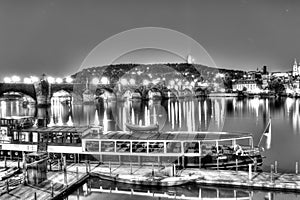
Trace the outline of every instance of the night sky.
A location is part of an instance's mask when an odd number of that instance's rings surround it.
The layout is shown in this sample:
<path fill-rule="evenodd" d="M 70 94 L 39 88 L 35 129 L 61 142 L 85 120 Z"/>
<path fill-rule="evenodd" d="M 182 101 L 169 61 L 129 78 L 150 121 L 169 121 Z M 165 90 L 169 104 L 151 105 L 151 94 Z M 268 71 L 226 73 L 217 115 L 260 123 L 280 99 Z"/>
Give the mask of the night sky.
<path fill-rule="evenodd" d="M 116 34 L 130 29 L 146 27 L 160 27 L 180 32 L 192 38 L 204 47 L 218 67 L 231 69 L 254 70 L 267 64 L 270 71 L 286 71 L 290 70 L 295 57 L 300 60 L 300 1 L 296 0 L 207 0 L 186 0 L 182 1 L 172 0 L 94 0 L 18 0 L 0 0 L 0 67 L 1 71 L 0 80 L 5 76 L 16 74 L 23 76 L 45 74 L 55 76 L 66 76 L 77 72 L 86 57 L 99 43 Z M 117 50 L 119 44 L 113 44 Z M 102 65 L 107 63 L 98 63 Z"/>

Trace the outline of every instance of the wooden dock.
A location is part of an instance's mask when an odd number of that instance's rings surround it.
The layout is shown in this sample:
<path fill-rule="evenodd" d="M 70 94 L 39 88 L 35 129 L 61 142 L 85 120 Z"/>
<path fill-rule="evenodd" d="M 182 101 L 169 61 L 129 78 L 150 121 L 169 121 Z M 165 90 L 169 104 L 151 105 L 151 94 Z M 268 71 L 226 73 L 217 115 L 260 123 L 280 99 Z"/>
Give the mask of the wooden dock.
<path fill-rule="evenodd" d="M 209 185 L 233 187 L 241 187 L 251 189 L 267 190 L 276 191 L 283 191 L 300 192 L 300 175 L 296 174 L 279 173 L 257 172 L 251 172 L 249 177 L 249 172 L 245 171 L 217 170 L 198 169 L 192 168 L 188 168 L 190 169 L 177 170 L 174 175 L 174 178 L 189 180 L 196 183 L 205 185 Z M 143 180 L 148 177 L 154 174 L 154 176 L 168 176 L 168 171 L 172 168 L 144 166 L 101 165 L 96 167 L 91 171 L 92 175 L 107 176 L 115 177 L 123 179 L 121 182 L 125 182 L 124 179 L 128 179 L 128 183 L 132 184 L 132 180 Z M 137 185 L 140 182 L 136 181 Z M 114 180 L 118 181 L 118 179 L 114 179 Z"/>
<path fill-rule="evenodd" d="M 12 200 L 19 199 L 28 199 L 32 200 L 37 199 L 61 199 L 61 197 L 67 193 L 73 188 L 77 187 L 89 177 L 89 175 L 85 169 L 85 165 L 81 164 L 77 164 L 75 165 L 71 165 L 67 167 L 67 173 L 60 171 L 49 171 L 47 175 L 49 180 L 43 182 L 40 184 L 34 186 L 32 185 L 26 185 L 20 184 L 19 186 L 0 196 L 0 199 Z M 78 173 L 76 172 L 78 168 Z"/>
<path fill-rule="evenodd" d="M 6 199 L 10 200 L 19 199 L 61 199 L 80 185 L 86 181 L 92 175 L 110 177 L 117 182 L 119 180 L 114 178 L 121 178 L 130 182 L 133 180 L 141 180 L 151 177 L 153 178 L 162 177 L 172 181 L 180 179 L 188 180 L 203 185 L 234 187 L 239 187 L 253 189 L 276 191 L 283 191 L 300 192 L 300 175 L 296 174 L 271 173 L 263 172 L 251 172 L 250 176 L 248 171 L 244 171 L 214 170 L 198 169 L 193 168 L 189 169 L 175 170 L 170 166 L 139 166 L 104 164 L 103 165 L 95 164 L 88 165 L 83 163 L 75 163 L 67 166 L 66 173 L 57 169 L 47 172 L 48 180 L 34 186 L 21 184 L 7 193 L 1 194 L 0 199 Z M 154 194 L 158 197 L 162 197 L 166 194 Z M 15 166 L 18 164 L 10 162 L 10 166 Z M 135 195 L 141 195 L 143 194 L 135 193 Z M 180 198 L 185 200 L 185 197 Z M 138 181 L 135 183 L 139 185 Z M 108 192 L 103 190 L 102 192 Z"/>

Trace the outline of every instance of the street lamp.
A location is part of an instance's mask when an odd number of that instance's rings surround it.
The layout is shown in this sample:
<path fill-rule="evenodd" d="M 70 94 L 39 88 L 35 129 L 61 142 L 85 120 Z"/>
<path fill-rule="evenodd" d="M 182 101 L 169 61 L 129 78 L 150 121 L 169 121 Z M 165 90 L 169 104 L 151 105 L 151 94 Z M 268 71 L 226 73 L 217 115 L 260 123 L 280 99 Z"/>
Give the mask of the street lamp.
<path fill-rule="evenodd" d="M 5 77 L 4 80 L 5 83 L 11 83 L 12 81 L 10 77 Z"/>
<path fill-rule="evenodd" d="M 24 83 L 28 84 L 32 83 L 31 79 L 27 77 L 25 77 L 23 81 Z"/>
<path fill-rule="evenodd" d="M 101 83 L 104 84 L 109 84 L 109 79 L 107 77 L 103 76 L 101 79 Z"/>
<path fill-rule="evenodd" d="M 146 79 L 144 80 L 143 81 L 143 85 L 147 86 L 149 83 L 150 82 Z"/>
<path fill-rule="evenodd" d="M 64 81 L 63 80 L 62 78 L 56 78 L 56 83 L 60 84 Z"/>
<path fill-rule="evenodd" d="M 15 75 L 11 77 L 12 82 L 17 83 L 15 82 L 20 82 L 20 77 Z"/>
<path fill-rule="evenodd" d="M 72 83 L 73 81 L 74 80 L 70 77 L 66 77 L 66 79 L 65 79 L 67 83 Z"/>
<path fill-rule="evenodd" d="M 129 82 L 131 85 L 135 85 L 135 79 L 131 78 L 129 81 Z"/>
<path fill-rule="evenodd" d="M 92 84 L 96 85 L 99 84 L 99 79 L 96 77 L 92 79 Z"/>
<path fill-rule="evenodd" d="M 35 76 L 31 76 L 30 78 L 32 83 L 35 83 L 39 81 L 39 78 Z"/>
<path fill-rule="evenodd" d="M 50 76 L 48 78 L 47 76 L 47 81 L 51 84 L 55 83 L 55 78 L 54 78 Z"/>
<path fill-rule="evenodd" d="M 120 81 L 122 85 L 127 85 L 128 82 L 127 81 L 125 78 L 122 78 Z"/>

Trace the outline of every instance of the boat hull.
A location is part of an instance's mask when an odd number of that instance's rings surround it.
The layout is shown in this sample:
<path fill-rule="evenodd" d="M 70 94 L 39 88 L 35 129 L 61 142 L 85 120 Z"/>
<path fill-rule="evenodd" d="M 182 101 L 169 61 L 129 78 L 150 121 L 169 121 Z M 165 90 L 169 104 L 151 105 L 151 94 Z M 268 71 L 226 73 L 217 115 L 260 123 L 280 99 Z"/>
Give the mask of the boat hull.
<path fill-rule="evenodd" d="M 158 131 L 159 129 L 159 125 L 156 124 L 154 125 L 143 126 L 130 124 L 126 123 L 126 126 L 129 130 L 134 131 Z"/>

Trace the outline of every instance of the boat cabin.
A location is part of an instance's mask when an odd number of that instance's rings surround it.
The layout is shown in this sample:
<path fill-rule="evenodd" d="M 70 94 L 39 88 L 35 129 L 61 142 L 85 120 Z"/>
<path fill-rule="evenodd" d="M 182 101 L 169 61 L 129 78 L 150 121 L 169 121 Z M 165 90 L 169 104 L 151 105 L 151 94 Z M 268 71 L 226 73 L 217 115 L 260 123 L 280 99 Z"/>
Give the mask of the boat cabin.
<path fill-rule="evenodd" d="M 33 126 L 34 122 L 34 117 L 30 116 L 11 116 L 9 117 L 4 117 L 0 119 L 0 141 L 1 143 L 5 143 L 10 142 L 12 135 L 12 130 L 15 129 L 28 128 Z"/>
<path fill-rule="evenodd" d="M 109 131 L 105 134 L 96 134 L 90 133 L 82 137 L 82 147 L 84 152 L 100 156 L 100 160 L 103 162 L 130 163 L 147 164 L 160 163 L 174 163 L 175 160 L 179 164 L 183 162 L 190 165 L 199 165 L 199 159 L 200 159 L 208 155 L 215 156 L 234 154 L 237 152 L 238 148 L 242 149 L 240 153 L 249 152 L 253 149 L 253 139 L 251 134 L 232 133 L 222 132 L 195 132 L 191 133 L 187 132 L 144 132 L 131 132 Z"/>

